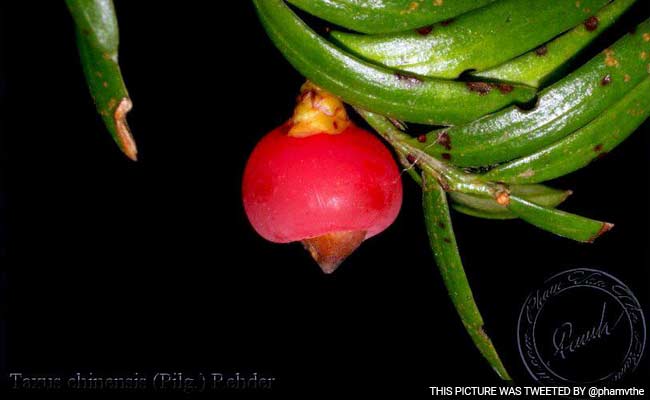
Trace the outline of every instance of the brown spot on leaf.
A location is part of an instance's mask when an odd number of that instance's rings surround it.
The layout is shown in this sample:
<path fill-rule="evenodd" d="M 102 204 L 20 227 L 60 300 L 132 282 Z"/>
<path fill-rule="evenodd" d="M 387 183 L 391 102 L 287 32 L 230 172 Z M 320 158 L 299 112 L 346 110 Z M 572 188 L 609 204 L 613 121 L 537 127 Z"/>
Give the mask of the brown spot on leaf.
<path fill-rule="evenodd" d="M 510 196 L 507 190 L 501 190 L 496 193 L 495 199 L 498 204 L 504 206 L 506 206 L 510 204 Z"/>
<path fill-rule="evenodd" d="M 597 29 L 598 27 L 599 21 L 597 17 L 596 16 L 592 16 L 588 18 L 588 19 L 584 21 L 584 25 L 587 31 L 593 31 Z"/>
<path fill-rule="evenodd" d="M 532 169 L 530 168 L 525 171 L 519 174 L 518 176 L 524 178 L 529 178 L 535 175 L 535 171 Z"/>
<path fill-rule="evenodd" d="M 546 46 L 544 45 L 539 47 L 535 50 L 535 54 L 539 56 L 543 56 L 547 54 L 548 50 Z"/>
<path fill-rule="evenodd" d="M 444 223 L 439 221 L 437 224 L 440 229 L 445 229 L 446 225 Z"/>
<path fill-rule="evenodd" d="M 400 14 L 408 14 L 418 9 L 419 5 L 419 3 L 415 1 L 414 1 L 410 3 L 407 9 L 403 10 L 400 11 Z"/>
<path fill-rule="evenodd" d="M 442 21 L 440 24 L 443 26 L 447 26 L 453 23 L 454 21 L 454 19 L 447 19 L 449 20 Z"/>
<path fill-rule="evenodd" d="M 441 155 L 443 159 L 448 161 L 451 160 L 452 157 L 450 153 L 442 153 Z"/>
<path fill-rule="evenodd" d="M 484 82 L 466 82 L 466 85 L 469 90 L 477 93 L 480 95 L 485 95 L 489 93 L 492 87 L 492 85 L 488 83 Z"/>
<path fill-rule="evenodd" d="M 444 147 L 445 149 L 450 150 L 451 150 L 451 138 L 447 132 L 448 131 L 443 131 L 438 134 L 438 135 L 435 143 L 440 145 Z"/>
<path fill-rule="evenodd" d="M 433 26 L 426 26 L 424 27 L 423 27 L 416 29 L 416 32 L 421 35 L 425 36 L 431 33 L 433 29 Z"/>
<path fill-rule="evenodd" d="M 449 183 L 444 179 L 438 179 L 438 182 L 439 184 L 445 192 L 449 192 L 451 188 L 450 187 Z"/>
<path fill-rule="evenodd" d="M 507 94 L 513 91 L 514 87 L 513 85 L 501 83 L 496 85 L 499 91 L 503 94 Z"/>
<path fill-rule="evenodd" d="M 396 72 L 395 75 L 396 76 L 398 80 L 405 82 L 413 86 L 422 84 L 422 80 L 414 76 Z"/>
<path fill-rule="evenodd" d="M 642 51 L 640 54 L 640 56 L 641 60 L 645 60 L 647 57 L 647 53 L 646 51 Z"/>
<path fill-rule="evenodd" d="M 634 117 L 643 115 L 645 111 L 642 107 L 637 107 L 639 108 L 632 108 L 627 111 L 628 115 L 634 116 L 636 116 Z"/>
<path fill-rule="evenodd" d="M 446 237 L 442 240 L 446 243 L 451 243 L 451 240 L 448 238 Z"/>
<path fill-rule="evenodd" d="M 601 152 L 603 148 L 603 144 L 598 144 L 593 148 L 594 152 Z"/>
<path fill-rule="evenodd" d="M 417 160 L 415 156 L 411 154 L 408 154 L 406 158 L 409 163 L 411 164 L 415 164 Z"/>
<path fill-rule="evenodd" d="M 425 143 L 427 140 L 427 136 L 424 134 L 422 134 L 417 137 L 418 142 L 423 143 Z"/>
<path fill-rule="evenodd" d="M 624 77 L 624 82 L 628 82 L 632 79 L 631 78 L 629 74 L 625 74 Z"/>
<path fill-rule="evenodd" d="M 406 129 L 406 126 L 400 121 L 394 118 L 390 117 L 389 116 L 389 120 L 397 129 L 404 130 Z"/>
<path fill-rule="evenodd" d="M 647 42 L 650 41 L 650 33 L 646 32 L 642 34 L 642 36 L 643 40 Z"/>
<path fill-rule="evenodd" d="M 614 51 L 610 49 L 605 49 L 603 53 L 605 54 L 605 65 L 609 67 L 613 67 L 618 65 L 619 64 L 618 60 L 614 57 Z"/>
<path fill-rule="evenodd" d="M 610 84 L 612 79 L 610 74 L 607 74 L 602 78 L 601 83 L 602 86 L 605 86 Z"/>

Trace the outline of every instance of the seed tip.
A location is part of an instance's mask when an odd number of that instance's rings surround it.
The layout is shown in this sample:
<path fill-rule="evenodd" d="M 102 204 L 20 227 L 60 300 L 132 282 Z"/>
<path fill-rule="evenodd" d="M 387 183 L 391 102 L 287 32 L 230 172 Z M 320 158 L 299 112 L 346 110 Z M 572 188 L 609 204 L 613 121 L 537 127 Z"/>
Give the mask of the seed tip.
<path fill-rule="evenodd" d="M 312 238 L 302 240 L 303 245 L 320 267 L 325 274 L 332 274 L 344 260 L 358 248 L 365 239 L 366 235 L 366 231 L 342 231 L 340 232 L 333 232 Z"/>

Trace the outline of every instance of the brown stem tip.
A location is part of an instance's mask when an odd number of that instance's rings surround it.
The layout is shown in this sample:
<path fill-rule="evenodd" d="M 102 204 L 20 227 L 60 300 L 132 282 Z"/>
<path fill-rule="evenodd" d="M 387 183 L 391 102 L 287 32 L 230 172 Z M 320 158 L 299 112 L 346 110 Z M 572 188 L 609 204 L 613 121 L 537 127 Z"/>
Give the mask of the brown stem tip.
<path fill-rule="evenodd" d="M 125 97 L 120 102 L 113 115 L 116 129 L 116 133 L 119 146 L 125 155 L 133 161 L 137 161 L 137 147 L 126 121 L 126 116 L 132 107 L 132 103 L 130 99 Z"/>
<path fill-rule="evenodd" d="M 345 231 L 341 232 L 334 232 L 308 239 L 303 240 L 302 243 L 305 248 L 319 265 L 323 272 L 327 274 L 334 272 L 337 268 L 348 256 L 354 252 L 364 240 L 366 236 L 366 231 Z"/>
<path fill-rule="evenodd" d="M 614 224 L 604 222 L 606 223 L 603 223 L 599 231 L 591 238 L 586 242 L 588 243 L 593 243 L 594 241 L 605 233 L 611 230 L 614 226 Z"/>

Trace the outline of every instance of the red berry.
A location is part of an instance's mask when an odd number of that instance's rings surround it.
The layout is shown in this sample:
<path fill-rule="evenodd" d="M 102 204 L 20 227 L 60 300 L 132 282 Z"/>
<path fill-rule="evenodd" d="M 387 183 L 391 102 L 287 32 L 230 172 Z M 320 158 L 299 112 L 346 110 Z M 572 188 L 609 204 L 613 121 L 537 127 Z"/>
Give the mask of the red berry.
<path fill-rule="evenodd" d="M 319 263 L 325 272 L 330 272 L 363 241 L 385 230 L 397 217 L 402 201 L 402 190 L 400 174 L 391 153 L 374 135 L 351 124 L 342 132 L 337 134 L 318 133 L 303 137 L 288 136 L 290 122 L 270 132 L 256 146 L 247 163 L 243 180 L 243 201 L 246 213 L 254 229 L 267 240 L 280 243 L 301 241 Z"/>

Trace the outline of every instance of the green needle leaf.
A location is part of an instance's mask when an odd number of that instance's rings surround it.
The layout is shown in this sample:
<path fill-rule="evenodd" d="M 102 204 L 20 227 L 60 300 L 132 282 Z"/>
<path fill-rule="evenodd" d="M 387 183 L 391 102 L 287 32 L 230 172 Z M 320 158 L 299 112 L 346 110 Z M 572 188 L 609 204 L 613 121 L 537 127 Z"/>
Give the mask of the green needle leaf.
<path fill-rule="evenodd" d="M 253 0 L 260 19 L 270 39 L 294 68 L 312 82 L 339 97 L 346 103 L 403 121 L 440 125 L 448 125 L 468 122 L 511 104 L 531 101 L 537 90 L 528 87 L 507 85 L 500 90 L 476 91 L 476 86 L 492 88 L 487 83 L 468 85 L 467 83 L 442 79 L 428 79 L 396 73 L 392 70 L 363 61 L 343 51 L 319 35 L 299 18 L 282 0 Z"/>
<path fill-rule="evenodd" d="M 137 148 L 126 121 L 126 115 L 133 106 L 123 80 L 118 61 L 118 53 L 119 37 L 117 21 L 112 0 L 65 0 L 76 25 L 77 43 L 84 73 L 98 112 L 101 116 L 109 132 L 122 151 L 131 159 L 135 161 L 137 157 Z"/>
<path fill-rule="evenodd" d="M 596 26 L 589 29 L 582 22 L 571 30 L 559 36 L 540 47 L 491 69 L 475 73 L 471 75 L 482 78 L 525 84 L 532 87 L 539 87 L 555 74 L 559 72 L 578 54 L 610 26 L 634 4 L 636 0 L 615 0 L 600 10 L 594 17 L 597 22 Z"/>
<path fill-rule="evenodd" d="M 554 1 L 500 0 L 462 15 L 451 22 L 447 21 L 435 25 L 425 32 L 413 30 L 391 34 L 375 35 L 366 35 L 335 31 L 331 33 L 333 41 L 352 53 L 378 64 L 419 75 L 449 79 L 454 79 L 469 70 L 481 71 L 494 67 L 522 54 L 542 44 L 573 27 L 591 16 L 593 11 L 597 10 L 607 4 L 609 0 L 580 0 L 578 8 L 574 0 Z M 444 3 L 454 3 L 449 0 Z"/>
<path fill-rule="evenodd" d="M 408 144 L 420 148 L 432 156 L 444 159 L 458 166 L 487 166 L 527 156 L 565 137 L 586 125 L 605 112 L 629 93 L 648 76 L 648 55 L 650 51 L 650 41 L 646 40 L 650 34 L 650 18 L 636 26 L 635 33 L 625 34 L 611 46 L 559 81 L 541 91 L 535 107 L 529 110 L 510 107 L 469 123 L 432 131 L 427 134 L 423 143 L 413 137 Z"/>
<path fill-rule="evenodd" d="M 495 219 L 504 220 L 517 218 L 517 216 L 504 207 L 498 204 L 493 197 L 481 196 L 456 192 L 450 192 L 450 197 L 453 201 L 452 206 L 455 210 L 468 215 L 488 219 Z M 559 190 L 547 186 L 534 184 L 532 185 L 510 185 L 510 193 L 533 203 L 546 207 L 554 208 L 566 200 L 573 192 L 569 190 Z"/>
<path fill-rule="evenodd" d="M 509 203 L 507 207 L 511 212 L 523 220 L 539 228 L 564 237 L 578 241 L 590 243 L 615 226 L 610 223 L 595 220 L 558 210 L 544 207 L 525 200 L 512 194 L 509 198 Z"/>
<path fill-rule="evenodd" d="M 622 99 L 591 122 L 568 136 L 532 154 L 498 166 L 485 174 L 484 179 L 509 183 L 529 183 L 542 182 L 568 174 L 586 166 L 591 162 L 609 152 L 622 142 L 638 128 L 650 115 L 650 77 L 646 78 Z"/>
<path fill-rule="evenodd" d="M 457 16 L 495 1 L 496 0 L 459 0 L 447 1 L 439 0 L 421 1 L 417 4 L 411 0 L 369 1 L 349 0 L 288 0 L 288 2 L 305 11 L 324 20 L 352 30 L 367 33 L 380 33 L 395 32 L 424 27 L 440 21 L 448 20 Z"/>
<path fill-rule="evenodd" d="M 450 297 L 467 331 L 478 349 L 499 376 L 505 380 L 511 380 L 492 343 L 483 328 L 484 323 L 475 301 L 463 267 L 452 226 L 445 192 L 432 175 L 424 173 L 422 177 L 423 187 L 423 205 L 425 221 L 431 245 L 435 259 Z"/>

